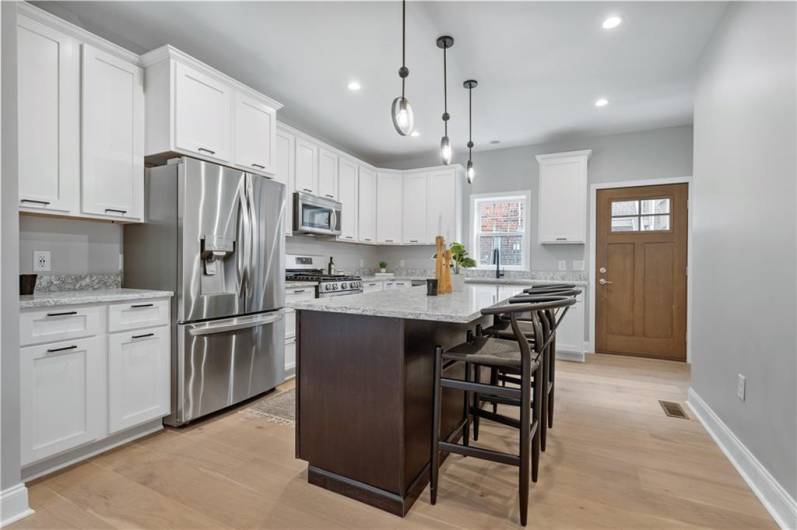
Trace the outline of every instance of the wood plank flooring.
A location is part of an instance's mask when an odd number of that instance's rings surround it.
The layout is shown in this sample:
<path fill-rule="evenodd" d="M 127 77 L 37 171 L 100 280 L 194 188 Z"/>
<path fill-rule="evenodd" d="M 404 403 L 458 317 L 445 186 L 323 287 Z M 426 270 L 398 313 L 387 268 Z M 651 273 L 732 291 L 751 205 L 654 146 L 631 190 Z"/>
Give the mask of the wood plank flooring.
<path fill-rule="evenodd" d="M 273 423 L 240 409 L 188 428 L 159 433 L 29 484 L 31 505 L 37 513 L 9 527 L 13 529 L 128 528 L 176 529 L 333 528 L 518 528 L 515 468 L 452 455 L 442 468 L 438 505 L 430 506 L 428 487 L 404 520 L 306 483 L 306 463 L 295 460 L 293 426 Z M 533 485 L 528 528 L 646 528 L 650 529 L 699 528 L 777 528 L 775 523 L 698 422 L 666 417 L 657 400 L 685 401 L 689 380 L 687 364 L 593 354 L 585 364 L 559 362 L 557 368 L 557 407 L 553 431 L 549 431 L 548 451 L 542 455 L 539 483 Z M 515 432 L 483 420 L 480 444 L 506 450 L 517 444 Z"/>

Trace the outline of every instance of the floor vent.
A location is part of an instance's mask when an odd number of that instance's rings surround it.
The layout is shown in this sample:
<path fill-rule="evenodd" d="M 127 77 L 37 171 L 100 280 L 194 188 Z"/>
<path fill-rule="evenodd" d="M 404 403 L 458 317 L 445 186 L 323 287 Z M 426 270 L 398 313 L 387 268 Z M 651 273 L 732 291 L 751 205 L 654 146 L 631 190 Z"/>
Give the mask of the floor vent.
<path fill-rule="evenodd" d="M 669 417 L 673 417 L 683 419 L 690 419 L 686 413 L 683 408 L 679 403 L 668 401 L 659 400 L 659 402 L 666 415 Z"/>

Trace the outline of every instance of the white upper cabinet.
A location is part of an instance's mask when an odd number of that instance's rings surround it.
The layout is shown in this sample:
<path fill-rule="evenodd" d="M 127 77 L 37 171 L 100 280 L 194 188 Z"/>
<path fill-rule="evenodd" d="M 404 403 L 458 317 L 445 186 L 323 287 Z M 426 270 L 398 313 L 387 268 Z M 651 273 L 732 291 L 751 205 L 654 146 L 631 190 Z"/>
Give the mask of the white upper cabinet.
<path fill-rule="evenodd" d="M 408 244 L 426 244 L 433 243 L 433 239 L 430 239 L 427 229 L 427 173 L 417 173 L 403 176 L 403 219 L 402 242 Z"/>
<path fill-rule="evenodd" d="M 81 155 L 82 211 L 88 214 L 141 220 L 143 215 L 144 135 L 143 111 L 144 101 L 142 69 L 137 66 L 83 43 L 82 50 L 82 143 Z"/>
<path fill-rule="evenodd" d="M 342 204 L 341 234 L 338 238 L 348 241 L 356 241 L 358 238 L 358 187 L 359 189 L 358 168 L 357 163 L 342 157 L 339 160 L 338 183 L 339 195 L 338 199 Z"/>
<path fill-rule="evenodd" d="M 317 194 L 318 190 L 318 146 L 312 142 L 301 137 L 296 137 L 295 144 L 295 191 Z"/>
<path fill-rule="evenodd" d="M 587 177 L 588 161 L 591 151 L 590 150 L 541 155 L 536 156 L 539 163 L 538 226 L 538 239 L 540 244 L 584 244 L 586 240 Z"/>
<path fill-rule="evenodd" d="M 37 211 L 51 211 L 61 214 L 76 214 L 78 210 L 80 119 L 78 42 L 71 37 L 37 21 L 20 14 L 18 18 L 18 115 L 19 204 L 22 209 Z"/>
<path fill-rule="evenodd" d="M 359 170 L 358 222 L 358 237 L 360 241 L 367 243 L 372 243 L 376 241 L 377 207 L 377 177 L 375 171 L 360 165 Z"/>
<path fill-rule="evenodd" d="M 237 166 L 245 170 L 270 175 L 275 172 L 274 161 L 276 126 L 276 111 L 266 103 L 252 96 L 239 92 L 236 94 L 235 109 L 235 135 L 234 139 L 235 151 L 234 161 Z"/>
<path fill-rule="evenodd" d="M 176 124 L 175 137 L 175 146 L 200 155 L 227 162 L 232 161 L 232 126 L 234 90 L 220 78 L 179 62 L 175 66 L 175 120 Z"/>
<path fill-rule="evenodd" d="M 437 235 L 442 235 L 448 244 L 454 241 L 461 241 L 461 211 L 462 193 L 461 186 L 462 176 L 456 168 L 448 168 L 428 173 L 428 200 L 426 233 L 428 238 L 433 242 Z"/>
<path fill-rule="evenodd" d="M 280 129 L 276 130 L 275 166 L 276 170 L 275 175 L 276 180 L 277 180 L 286 186 L 286 202 L 285 207 L 284 230 L 286 235 L 291 235 L 293 230 L 293 197 L 292 193 L 294 186 L 295 137 L 291 134 Z"/>
<path fill-rule="evenodd" d="M 400 172 L 377 172 L 377 240 L 382 243 L 391 244 L 399 244 L 402 240 L 402 185 L 403 177 Z"/>
<path fill-rule="evenodd" d="M 338 199 L 338 156 L 334 153 L 328 150 L 321 148 L 318 157 L 319 162 L 318 179 L 319 179 L 318 192 L 317 194 L 327 198 L 334 199 Z"/>
<path fill-rule="evenodd" d="M 162 162 L 178 154 L 185 154 L 271 176 L 274 171 L 276 112 L 282 107 L 279 103 L 261 94 L 171 46 L 167 45 L 142 55 L 141 61 L 145 68 L 146 116 L 146 136 L 145 155 L 155 162 Z"/>

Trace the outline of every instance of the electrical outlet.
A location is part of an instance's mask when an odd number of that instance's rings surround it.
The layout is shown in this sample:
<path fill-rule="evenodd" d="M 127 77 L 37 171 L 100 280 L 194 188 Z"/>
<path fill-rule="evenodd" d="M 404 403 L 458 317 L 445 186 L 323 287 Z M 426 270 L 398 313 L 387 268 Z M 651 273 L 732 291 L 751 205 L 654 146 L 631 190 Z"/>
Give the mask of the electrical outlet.
<path fill-rule="evenodd" d="M 33 272 L 47 272 L 51 271 L 51 253 L 48 251 L 34 251 L 33 256 Z"/>
<path fill-rule="evenodd" d="M 737 396 L 741 401 L 745 401 L 746 387 L 746 376 L 741 374 L 737 374 L 737 386 L 736 393 L 737 391 Z"/>
<path fill-rule="evenodd" d="M 558 263 L 558 270 L 561 271 L 566 271 L 567 269 L 567 264 L 566 260 L 559 260 Z"/>
<path fill-rule="evenodd" d="M 573 260 L 572 265 L 572 269 L 575 271 L 583 271 L 584 269 L 584 260 Z"/>

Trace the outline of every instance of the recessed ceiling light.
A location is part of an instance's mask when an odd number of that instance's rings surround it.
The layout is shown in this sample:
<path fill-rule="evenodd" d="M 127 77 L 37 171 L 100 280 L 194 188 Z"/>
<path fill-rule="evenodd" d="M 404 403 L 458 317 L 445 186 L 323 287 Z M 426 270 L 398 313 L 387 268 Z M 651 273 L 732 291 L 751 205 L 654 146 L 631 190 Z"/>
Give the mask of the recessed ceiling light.
<path fill-rule="evenodd" d="M 605 98 L 600 98 L 596 100 L 594 104 L 597 107 L 603 107 L 609 104 L 608 100 Z"/>
<path fill-rule="evenodd" d="M 622 18 L 618 16 L 609 16 L 603 21 L 602 25 L 603 29 L 609 30 L 618 27 L 622 22 Z"/>
<path fill-rule="evenodd" d="M 410 135 L 413 137 L 417 137 L 420 136 L 420 132 L 417 130 L 413 130 Z"/>
<path fill-rule="evenodd" d="M 362 88 L 360 82 L 353 80 L 349 82 L 347 86 L 350 91 L 358 91 Z"/>

